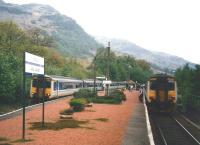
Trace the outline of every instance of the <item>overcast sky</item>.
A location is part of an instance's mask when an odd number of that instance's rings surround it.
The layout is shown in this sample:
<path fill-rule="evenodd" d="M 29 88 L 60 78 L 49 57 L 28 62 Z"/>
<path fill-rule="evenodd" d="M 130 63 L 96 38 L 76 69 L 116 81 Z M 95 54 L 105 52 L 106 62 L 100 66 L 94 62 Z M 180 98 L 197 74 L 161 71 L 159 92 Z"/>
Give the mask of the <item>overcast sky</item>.
<path fill-rule="evenodd" d="M 86 32 L 92 35 L 97 36 L 103 36 L 113 38 L 121 38 L 132 42 L 144 48 L 156 51 L 164 52 L 182 57 L 192 62 L 200 64 L 200 0 L 5 0 L 6 2 L 19 3 L 19 4 L 26 3 L 33 3 L 48 4 L 50 5 L 62 13 L 76 20 Z"/>

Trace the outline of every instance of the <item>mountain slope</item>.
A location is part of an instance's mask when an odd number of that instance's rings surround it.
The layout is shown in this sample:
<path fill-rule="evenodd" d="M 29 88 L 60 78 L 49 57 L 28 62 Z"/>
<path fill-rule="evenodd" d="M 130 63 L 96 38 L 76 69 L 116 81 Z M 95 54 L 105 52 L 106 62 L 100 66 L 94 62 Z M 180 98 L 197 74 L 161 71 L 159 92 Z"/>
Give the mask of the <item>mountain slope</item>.
<path fill-rule="evenodd" d="M 9 21 L 11 20 L 17 23 L 21 28 L 25 29 L 29 29 L 37 27 L 38 28 L 42 30 L 44 30 L 51 36 L 52 36 L 57 44 L 57 49 L 64 54 L 67 55 L 79 57 L 85 57 L 94 53 L 95 50 L 99 47 L 101 47 L 101 45 L 97 43 L 94 39 L 94 38 L 89 35 L 71 18 L 61 14 L 58 11 L 51 7 L 47 5 L 33 4 L 19 5 L 6 3 L 2 1 L 0 1 L 0 21 Z"/>
<path fill-rule="evenodd" d="M 143 59 L 151 63 L 153 68 L 159 69 L 157 68 L 159 68 L 163 70 L 167 69 L 174 70 L 182 66 L 187 63 L 189 63 L 189 61 L 185 60 L 182 58 L 164 53 L 159 52 L 155 52 L 147 50 L 135 44 L 128 41 L 117 39 L 110 39 L 103 37 L 96 37 L 96 40 L 100 43 L 104 43 L 110 41 L 111 43 L 111 49 L 120 53 L 131 55 L 138 59 Z"/>

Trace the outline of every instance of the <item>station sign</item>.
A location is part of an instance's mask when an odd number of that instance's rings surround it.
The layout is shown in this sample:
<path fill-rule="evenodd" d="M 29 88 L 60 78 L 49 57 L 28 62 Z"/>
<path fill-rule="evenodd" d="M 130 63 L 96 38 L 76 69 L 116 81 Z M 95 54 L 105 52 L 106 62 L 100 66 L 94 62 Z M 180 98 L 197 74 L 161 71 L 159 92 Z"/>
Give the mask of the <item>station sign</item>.
<path fill-rule="evenodd" d="M 111 84 L 111 81 L 109 80 L 105 80 L 104 79 L 103 84 Z"/>
<path fill-rule="evenodd" d="M 44 75 L 44 58 L 37 56 L 27 52 L 25 52 L 25 73 L 29 73 L 36 74 Z"/>

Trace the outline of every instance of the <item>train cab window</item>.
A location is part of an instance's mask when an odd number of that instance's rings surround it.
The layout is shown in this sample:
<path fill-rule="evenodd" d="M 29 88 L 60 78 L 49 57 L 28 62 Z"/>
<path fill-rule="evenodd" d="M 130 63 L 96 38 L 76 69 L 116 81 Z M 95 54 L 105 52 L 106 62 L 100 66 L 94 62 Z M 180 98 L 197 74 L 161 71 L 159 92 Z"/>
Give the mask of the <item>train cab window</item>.
<path fill-rule="evenodd" d="M 167 85 L 168 85 L 168 90 L 174 90 L 175 88 L 174 82 L 173 81 L 169 81 Z"/>
<path fill-rule="evenodd" d="M 33 79 L 32 83 L 32 87 L 37 87 L 38 81 L 35 79 Z"/>
<path fill-rule="evenodd" d="M 51 81 L 47 80 L 46 83 L 46 88 L 51 88 Z"/>
<path fill-rule="evenodd" d="M 156 90 L 157 85 L 156 82 L 157 81 L 150 81 L 150 89 L 152 90 Z"/>

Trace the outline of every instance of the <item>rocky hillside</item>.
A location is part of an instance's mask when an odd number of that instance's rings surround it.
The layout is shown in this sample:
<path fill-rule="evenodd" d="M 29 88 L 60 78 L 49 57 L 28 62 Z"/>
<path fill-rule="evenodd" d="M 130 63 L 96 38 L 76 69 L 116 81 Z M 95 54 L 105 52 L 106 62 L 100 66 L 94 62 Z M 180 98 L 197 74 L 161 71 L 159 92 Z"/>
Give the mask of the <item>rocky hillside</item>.
<path fill-rule="evenodd" d="M 151 63 L 152 67 L 156 70 L 157 69 L 165 70 L 167 69 L 174 70 L 182 66 L 187 63 L 189 63 L 189 61 L 185 60 L 182 58 L 172 55 L 166 54 L 167 53 L 156 52 L 150 51 L 139 46 L 138 46 L 135 44 L 128 41 L 116 39 L 110 39 L 102 37 L 96 37 L 96 40 L 101 43 L 103 44 L 108 41 L 112 42 L 111 43 L 111 49 L 120 53 L 131 55 L 138 59 L 143 59 Z"/>
<path fill-rule="evenodd" d="M 17 23 L 21 28 L 26 29 L 31 29 L 36 27 L 42 30 L 45 30 L 49 35 L 53 37 L 57 45 L 57 49 L 61 52 L 66 55 L 80 57 L 84 57 L 93 54 L 97 48 L 102 46 L 94 40 L 94 38 L 89 35 L 71 18 L 61 14 L 58 11 L 51 7 L 47 5 L 33 4 L 19 5 L 6 3 L 1 0 L 0 1 L 0 21 L 9 21 L 11 20 Z"/>

